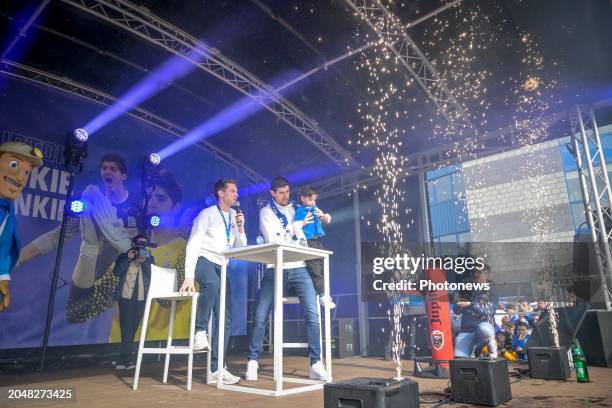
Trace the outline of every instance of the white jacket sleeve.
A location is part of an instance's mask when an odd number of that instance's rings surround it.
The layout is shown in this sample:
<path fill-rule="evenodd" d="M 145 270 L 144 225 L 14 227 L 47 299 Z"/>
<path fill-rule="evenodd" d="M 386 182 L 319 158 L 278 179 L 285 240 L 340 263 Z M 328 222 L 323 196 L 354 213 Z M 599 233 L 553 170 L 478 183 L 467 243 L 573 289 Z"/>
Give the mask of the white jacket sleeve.
<path fill-rule="evenodd" d="M 293 223 L 293 227 L 294 235 L 299 239 L 306 239 L 305 235 L 303 231 L 303 221 L 294 221 Z"/>
<path fill-rule="evenodd" d="M 209 220 L 203 209 L 194 221 L 189 239 L 186 246 L 185 265 L 185 278 L 193 279 L 195 275 L 195 269 L 199 255 L 199 251 L 205 236 L 206 231 L 209 225 Z"/>
<path fill-rule="evenodd" d="M 267 206 L 260 210 L 260 229 L 266 243 L 274 242 L 278 233 L 282 237 L 284 232 L 281 224 L 276 216 L 272 210 Z"/>

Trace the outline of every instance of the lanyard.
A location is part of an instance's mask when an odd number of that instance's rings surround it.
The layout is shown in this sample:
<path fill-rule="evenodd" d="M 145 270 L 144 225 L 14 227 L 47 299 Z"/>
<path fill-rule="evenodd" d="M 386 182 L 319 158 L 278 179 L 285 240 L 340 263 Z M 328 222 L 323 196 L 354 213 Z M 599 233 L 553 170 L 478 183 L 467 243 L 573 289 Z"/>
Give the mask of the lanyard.
<path fill-rule="evenodd" d="M 231 236 L 231 210 L 228 216 L 227 222 L 223 214 L 223 213 L 218 204 L 217 203 L 217 207 L 225 226 L 225 228 L 227 243 L 228 247 L 230 246 Z"/>
<path fill-rule="evenodd" d="M 283 229 L 287 229 L 288 222 L 287 217 L 282 213 L 280 211 L 275 204 L 273 199 L 270 199 L 269 204 L 272 210 L 275 214 L 281 223 L 283 227 Z"/>

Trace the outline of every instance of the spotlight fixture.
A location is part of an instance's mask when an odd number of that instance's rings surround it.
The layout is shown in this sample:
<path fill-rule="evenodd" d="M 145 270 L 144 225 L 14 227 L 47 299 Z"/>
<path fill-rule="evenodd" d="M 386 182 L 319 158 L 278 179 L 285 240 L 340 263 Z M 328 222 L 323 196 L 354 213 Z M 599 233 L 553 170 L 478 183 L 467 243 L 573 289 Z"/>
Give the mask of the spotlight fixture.
<path fill-rule="evenodd" d="M 88 139 L 88 132 L 84 129 L 82 128 L 78 128 L 74 130 L 73 135 L 78 141 L 82 142 L 86 142 Z"/>
<path fill-rule="evenodd" d="M 151 153 L 149 156 L 149 161 L 156 166 L 160 164 L 161 160 L 161 158 L 159 154 L 155 153 Z"/>
<path fill-rule="evenodd" d="M 63 154 L 64 164 L 68 172 L 74 175 L 82 172 L 83 162 L 87 156 L 87 149 L 88 141 L 87 143 L 88 133 L 83 129 L 77 129 L 70 132 L 69 131 L 67 136 Z"/>
<path fill-rule="evenodd" d="M 159 227 L 160 223 L 161 223 L 161 219 L 160 217 L 156 215 L 152 215 L 149 219 L 149 224 L 153 227 Z"/>
<path fill-rule="evenodd" d="M 70 212 L 74 214 L 79 214 L 83 212 L 85 208 L 84 202 L 80 200 L 74 200 L 70 202 Z"/>

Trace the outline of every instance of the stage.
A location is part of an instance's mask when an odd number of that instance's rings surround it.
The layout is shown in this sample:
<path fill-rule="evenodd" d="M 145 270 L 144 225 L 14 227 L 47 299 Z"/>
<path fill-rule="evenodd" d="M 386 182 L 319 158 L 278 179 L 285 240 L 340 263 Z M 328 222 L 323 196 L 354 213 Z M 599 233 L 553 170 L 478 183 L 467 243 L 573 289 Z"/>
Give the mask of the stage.
<path fill-rule="evenodd" d="M 59 406 L 82 407 L 158 407 L 170 406 L 229 407 L 272 408 L 276 407 L 309 408 L 323 407 L 323 391 L 318 391 L 276 398 L 219 390 L 204 384 L 205 368 L 202 361 L 198 361 L 194 369 L 193 391 L 189 392 L 184 389 L 186 370 L 180 361 L 172 365 L 168 385 L 160 384 L 164 364 L 154 363 L 143 365 L 138 392 L 132 390 L 133 371 L 119 372 L 109 367 L 97 367 L 63 370 L 43 374 L 9 375 L 0 375 L 3 392 L 2 406 L 25 406 L 46 407 Z M 612 406 L 612 369 L 590 366 L 589 371 L 591 383 L 579 384 L 575 382 L 575 375 L 568 381 L 533 380 L 528 377 L 510 378 L 513 400 L 502 406 L 521 407 L 597 407 Z M 392 362 L 374 358 L 354 357 L 334 360 L 335 380 L 347 379 L 359 376 L 388 377 L 394 373 Z M 5 389 L 13 387 L 37 389 L 44 388 L 72 388 L 75 395 L 73 402 L 23 401 L 6 404 Z M 306 358 L 293 356 L 285 359 L 285 374 L 307 378 Z M 260 381 L 251 384 L 272 388 L 272 359 L 267 356 L 260 361 Z M 428 392 L 442 392 L 447 386 L 448 380 L 414 379 L 418 382 L 421 394 Z M 421 395 L 421 407 L 460 406 L 464 407 L 472 405 L 435 402 L 443 397 Z M 230 359 L 230 371 L 237 375 L 244 376 L 245 359 L 235 357 Z M 404 362 L 404 376 L 412 373 L 412 362 Z M 522 365 L 510 364 L 510 372 L 516 367 L 527 368 Z"/>

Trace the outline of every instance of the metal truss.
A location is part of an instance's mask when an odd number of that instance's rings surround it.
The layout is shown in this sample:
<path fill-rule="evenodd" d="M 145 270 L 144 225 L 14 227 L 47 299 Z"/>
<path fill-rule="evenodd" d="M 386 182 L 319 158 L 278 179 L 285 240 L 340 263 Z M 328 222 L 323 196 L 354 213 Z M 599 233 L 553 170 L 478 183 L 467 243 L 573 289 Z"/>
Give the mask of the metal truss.
<path fill-rule="evenodd" d="M 63 2 L 93 15 L 113 25 L 121 28 L 190 61 L 198 67 L 244 94 L 267 109 L 300 133 L 337 164 L 343 167 L 359 165 L 349 152 L 342 147 L 313 120 L 259 79 L 221 54 L 219 50 L 210 47 L 151 13 L 145 8 L 136 6 L 125 0 L 60 0 Z"/>
<path fill-rule="evenodd" d="M 600 137 L 593 109 L 588 107 L 577 105 L 570 112 L 571 136 L 573 152 L 579 177 L 584 204 L 585 214 L 590 231 L 592 241 L 595 245 L 596 259 L 602 286 L 602 291 L 607 310 L 612 310 L 612 294 L 609 290 L 612 286 L 612 256 L 610 248 L 610 243 L 612 235 L 612 192 Z"/>
<path fill-rule="evenodd" d="M 56 89 L 108 106 L 114 104 L 118 99 L 95 89 L 63 77 L 59 77 L 49 73 L 24 65 L 3 59 L 0 63 L 0 72 L 7 75 L 23 79 Z M 230 154 L 206 141 L 201 141 L 198 145 L 229 165 L 244 173 L 254 183 L 268 183 L 267 179 L 253 170 Z M 178 137 L 182 137 L 188 130 L 172 122 L 139 107 L 135 107 L 126 112 L 129 115 Z"/>
<path fill-rule="evenodd" d="M 435 104 L 439 112 L 454 129 L 466 128 L 476 130 L 464 109 L 456 100 L 437 71 L 407 33 L 401 21 L 387 10 L 378 0 L 344 0 L 348 5 L 371 27 L 398 59 L 423 90 L 431 101 Z"/>

